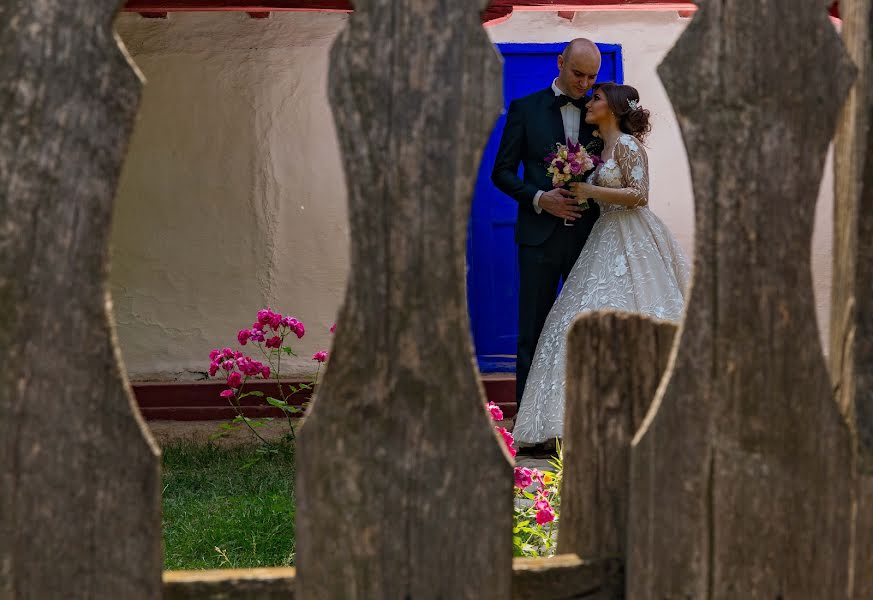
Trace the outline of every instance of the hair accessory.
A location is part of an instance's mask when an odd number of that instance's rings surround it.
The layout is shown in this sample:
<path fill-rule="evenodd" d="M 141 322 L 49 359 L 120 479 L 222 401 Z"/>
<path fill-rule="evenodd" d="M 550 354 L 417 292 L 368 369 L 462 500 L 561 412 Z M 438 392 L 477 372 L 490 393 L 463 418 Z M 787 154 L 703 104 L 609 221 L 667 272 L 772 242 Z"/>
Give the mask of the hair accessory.
<path fill-rule="evenodd" d="M 640 106 L 639 101 L 637 100 L 629 99 L 628 101 L 628 105 L 631 111 L 632 110 L 637 110 Z"/>

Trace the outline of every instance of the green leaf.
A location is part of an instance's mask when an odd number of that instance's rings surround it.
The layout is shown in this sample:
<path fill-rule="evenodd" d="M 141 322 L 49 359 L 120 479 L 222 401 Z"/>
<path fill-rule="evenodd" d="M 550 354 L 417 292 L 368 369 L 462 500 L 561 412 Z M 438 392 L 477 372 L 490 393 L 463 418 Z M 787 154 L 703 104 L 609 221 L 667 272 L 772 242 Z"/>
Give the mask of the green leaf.
<path fill-rule="evenodd" d="M 296 356 L 296 355 L 292 349 L 292 348 L 288 346 L 285 346 L 281 348 L 281 349 L 284 353 L 290 356 Z"/>
<path fill-rule="evenodd" d="M 267 402 L 271 405 L 278 408 L 284 409 L 288 406 L 287 402 L 272 397 L 268 397 Z"/>

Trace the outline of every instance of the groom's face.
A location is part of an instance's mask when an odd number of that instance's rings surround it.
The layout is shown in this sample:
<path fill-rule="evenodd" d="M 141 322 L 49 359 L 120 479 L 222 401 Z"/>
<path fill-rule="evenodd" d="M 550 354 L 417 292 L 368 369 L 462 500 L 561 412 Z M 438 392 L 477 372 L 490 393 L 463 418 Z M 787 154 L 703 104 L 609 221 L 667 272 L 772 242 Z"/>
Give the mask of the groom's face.
<path fill-rule="evenodd" d="M 600 53 L 590 49 L 582 49 L 571 52 L 566 58 L 562 55 L 558 56 L 559 82 L 559 87 L 568 95 L 573 98 L 580 98 L 586 95 L 593 86 L 600 68 L 601 60 Z"/>

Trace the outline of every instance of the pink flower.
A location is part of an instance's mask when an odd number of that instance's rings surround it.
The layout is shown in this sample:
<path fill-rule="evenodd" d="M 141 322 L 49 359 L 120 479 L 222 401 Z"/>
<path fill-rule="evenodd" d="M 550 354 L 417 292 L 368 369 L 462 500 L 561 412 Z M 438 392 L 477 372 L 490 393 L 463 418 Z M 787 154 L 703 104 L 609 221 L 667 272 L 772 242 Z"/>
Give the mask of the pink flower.
<path fill-rule="evenodd" d="M 543 525 L 550 522 L 554 521 L 555 517 L 554 510 L 550 506 L 546 509 L 536 511 L 536 520 L 539 525 Z"/>
<path fill-rule="evenodd" d="M 264 342 L 265 338 L 263 331 L 253 329 L 252 331 L 251 340 L 255 342 Z"/>
<path fill-rule="evenodd" d="M 261 374 L 263 378 L 268 379 L 270 376 L 271 371 L 269 366 L 267 365 L 262 365 L 261 368 Z"/>
<path fill-rule="evenodd" d="M 502 427 L 496 427 L 496 429 L 501 436 L 502 436 L 511 456 L 516 457 L 517 450 L 513 447 L 514 441 L 512 434 Z"/>
<path fill-rule="evenodd" d="M 326 351 L 318 351 L 313 355 L 312 359 L 321 363 L 325 362 L 327 360 L 328 356 L 328 352 Z"/>
<path fill-rule="evenodd" d="M 590 158 L 594 167 L 596 167 L 602 163 L 603 163 L 603 161 L 599 155 L 592 155 Z"/>
<path fill-rule="evenodd" d="M 224 370 L 228 371 L 232 371 L 234 367 L 234 361 L 230 360 L 227 360 L 223 362 L 221 366 Z"/>
<path fill-rule="evenodd" d="M 336 332 L 336 323 L 334 323 L 330 328 L 329 330 L 332 334 Z"/>
<path fill-rule="evenodd" d="M 273 318 L 275 314 L 271 309 L 267 308 L 257 311 L 257 323 L 264 325 L 269 324 Z M 279 316 L 281 321 L 281 314 L 280 316 Z"/>
<path fill-rule="evenodd" d="M 265 345 L 269 348 L 279 348 L 281 345 L 281 338 L 278 336 L 274 336 L 268 339 L 267 338 Z"/>
<path fill-rule="evenodd" d="M 214 361 L 218 358 L 221 353 L 221 351 L 217 349 L 214 349 L 210 351 L 209 355 L 210 361 Z"/>
<path fill-rule="evenodd" d="M 219 369 L 219 364 L 216 362 L 212 362 L 209 369 L 209 375 L 211 376 L 215 376 L 215 375 Z"/>
<path fill-rule="evenodd" d="M 570 169 L 571 173 L 575 174 L 579 174 L 582 170 L 582 166 L 579 162 L 574 162 L 570 164 Z"/>
<path fill-rule="evenodd" d="M 233 389 L 226 389 L 220 393 L 220 396 L 225 398 L 230 397 L 234 395 L 234 393 Z"/>
<path fill-rule="evenodd" d="M 251 331 L 247 329 L 243 329 L 238 332 L 237 340 L 241 345 L 245 345 L 251 336 Z"/>
<path fill-rule="evenodd" d="M 227 347 L 226 347 L 222 350 L 221 354 L 226 357 L 231 358 L 234 356 L 234 352 L 231 348 Z"/>
<path fill-rule="evenodd" d="M 227 379 L 227 384 L 232 388 L 239 388 L 242 383 L 242 376 L 239 372 L 235 371 L 230 373 Z"/>
<path fill-rule="evenodd" d="M 514 472 L 515 482 L 515 486 L 521 489 L 524 489 L 530 486 L 533 482 L 530 470 L 526 468 L 522 467 L 515 467 Z"/>
<path fill-rule="evenodd" d="M 499 421 L 503 420 L 504 416 L 502 411 L 497 405 L 490 401 L 487 406 L 487 407 L 493 420 Z"/>
<path fill-rule="evenodd" d="M 537 511 L 545 510 L 549 510 L 552 508 L 548 500 L 542 498 L 538 496 L 540 498 L 535 502 L 534 507 Z"/>
<path fill-rule="evenodd" d="M 282 320 L 282 324 L 288 327 L 296 334 L 298 338 L 302 338 L 305 333 L 305 329 L 304 325 L 295 318 L 291 317 L 284 317 Z"/>
<path fill-rule="evenodd" d="M 264 324 L 263 324 L 259 322 L 255 322 L 252 326 L 252 334 L 253 336 L 255 332 L 262 332 L 264 329 Z"/>
<path fill-rule="evenodd" d="M 263 365 L 259 362 L 254 360 L 249 357 L 245 357 L 237 361 L 237 364 L 240 370 L 247 376 L 255 376 L 262 373 Z"/>

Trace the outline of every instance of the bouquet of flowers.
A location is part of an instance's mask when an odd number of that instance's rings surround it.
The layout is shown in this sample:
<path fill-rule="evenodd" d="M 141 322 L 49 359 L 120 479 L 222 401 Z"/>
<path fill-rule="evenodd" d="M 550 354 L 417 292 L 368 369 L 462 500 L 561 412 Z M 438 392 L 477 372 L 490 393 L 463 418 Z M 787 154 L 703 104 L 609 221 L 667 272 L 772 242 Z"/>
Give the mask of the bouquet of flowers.
<path fill-rule="evenodd" d="M 557 143 L 555 151 L 546 156 L 547 172 L 551 177 L 553 186 L 558 187 L 563 187 L 575 182 L 583 182 L 585 173 L 594 168 L 600 157 L 590 155 L 588 151 L 579 143 L 573 143 L 568 140 L 566 144 Z M 577 202 L 584 210 L 588 208 L 587 200 L 581 199 Z"/>

